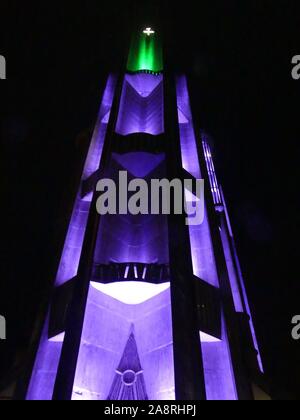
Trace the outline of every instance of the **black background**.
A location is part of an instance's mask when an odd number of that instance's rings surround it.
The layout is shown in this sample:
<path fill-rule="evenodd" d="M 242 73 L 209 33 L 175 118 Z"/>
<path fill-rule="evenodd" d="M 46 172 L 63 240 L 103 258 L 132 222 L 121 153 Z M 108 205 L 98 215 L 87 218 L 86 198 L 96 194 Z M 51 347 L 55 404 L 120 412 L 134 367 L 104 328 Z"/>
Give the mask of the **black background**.
<path fill-rule="evenodd" d="M 300 399 L 300 343 L 291 339 L 291 318 L 300 312 L 300 283 L 298 265 L 299 206 L 298 199 L 300 121 L 300 81 L 291 80 L 291 58 L 300 53 L 300 1 L 203 0 L 195 2 L 141 1 L 105 2 L 98 0 L 65 3 L 2 1 L 0 21 L 0 53 L 7 58 L 7 81 L 0 81 L 1 131 L 1 208 L 4 213 L 1 219 L 1 299 L 0 314 L 7 317 L 8 340 L 1 343 L 0 382 L 2 387 L 22 371 L 26 352 L 37 315 L 46 300 L 57 258 L 60 237 L 88 139 L 96 117 L 103 85 L 108 71 L 120 69 L 127 55 L 134 19 L 140 14 L 142 23 L 151 23 L 152 14 L 159 14 L 168 37 L 167 49 L 174 62 L 168 64 L 188 72 L 191 78 L 192 95 L 199 107 L 194 111 L 200 116 L 203 129 L 213 137 L 216 165 L 227 199 L 267 375 L 270 381 L 273 399 Z"/>

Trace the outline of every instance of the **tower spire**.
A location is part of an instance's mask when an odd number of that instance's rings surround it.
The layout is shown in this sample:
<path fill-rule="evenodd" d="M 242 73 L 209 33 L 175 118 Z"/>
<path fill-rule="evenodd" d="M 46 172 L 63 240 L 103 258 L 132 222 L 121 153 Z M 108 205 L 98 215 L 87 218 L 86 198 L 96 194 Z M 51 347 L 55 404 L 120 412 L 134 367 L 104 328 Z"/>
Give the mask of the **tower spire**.
<path fill-rule="evenodd" d="M 127 65 L 127 70 L 132 73 L 143 72 L 161 73 L 163 70 L 163 64 L 162 49 L 160 35 L 157 29 L 150 25 L 148 25 L 138 29 L 134 35 L 132 39 Z"/>

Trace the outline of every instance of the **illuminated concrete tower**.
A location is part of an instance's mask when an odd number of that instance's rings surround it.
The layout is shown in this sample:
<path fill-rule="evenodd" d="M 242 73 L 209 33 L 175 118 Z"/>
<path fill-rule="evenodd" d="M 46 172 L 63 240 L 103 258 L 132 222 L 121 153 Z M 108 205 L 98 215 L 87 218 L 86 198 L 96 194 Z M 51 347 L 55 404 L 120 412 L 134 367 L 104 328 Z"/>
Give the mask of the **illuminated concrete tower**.
<path fill-rule="evenodd" d="M 97 122 L 90 146 L 60 260 L 54 290 L 28 383 L 26 398 L 30 400 L 42 399 L 157 400 L 198 400 L 255 399 L 253 381 L 258 381 L 262 372 L 262 367 L 244 286 L 222 190 L 217 180 L 209 144 L 194 123 L 186 75 L 174 75 L 163 58 L 159 32 L 150 28 L 140 30 L 133 39 L 125 74 L 109 76 L 104 91 Z M 95 188 L 97 181 L 103 177 L 117 180 L 120 170 L 127 171 L 129 178 L 158 179 L 205 179 L 205 220 L 200 226 L 186 226 L 185 215 L 127 215 L 126 210 L 122 214 L 99 216 L 96 211 L 97 194 Z M 186 199 L 192 201 L 198 199 L 191 193 Z"/>

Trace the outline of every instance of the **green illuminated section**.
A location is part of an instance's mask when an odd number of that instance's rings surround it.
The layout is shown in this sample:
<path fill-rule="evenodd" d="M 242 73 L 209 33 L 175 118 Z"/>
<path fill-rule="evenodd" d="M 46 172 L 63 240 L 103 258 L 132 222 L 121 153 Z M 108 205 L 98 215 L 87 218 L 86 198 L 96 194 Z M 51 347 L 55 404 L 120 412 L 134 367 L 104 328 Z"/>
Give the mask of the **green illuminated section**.
<path fill-rule="evenodd" d="M 159 73 L 163 70 L 163 66 L 162 49 L 160 41 L 158 35 L 151 29 L 146 27 L 145 31 L 141 30 L 140 33 L 135 36 L 132 42 L 129 54 L 127 66 L 127 70 L 130 72 L 146 71 L 150 71 L 155 73 Z"/>

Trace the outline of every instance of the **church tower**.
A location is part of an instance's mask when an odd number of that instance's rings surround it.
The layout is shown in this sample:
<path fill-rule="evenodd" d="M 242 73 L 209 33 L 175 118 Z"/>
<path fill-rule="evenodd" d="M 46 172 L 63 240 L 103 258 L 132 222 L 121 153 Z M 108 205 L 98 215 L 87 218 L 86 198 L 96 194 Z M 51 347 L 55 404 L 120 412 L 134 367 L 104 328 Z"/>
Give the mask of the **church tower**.
<path fill-rule="evenodd" d="M 70 220 L 50 302 L 28 383 L 26 400 L 250 400 L 255 398 L 255 390 L 263 371 L 254 329 L 223 192 L 217 178 L 209 142 L 197 127 L 189 97 L 189 83 L 185 74 L 174 74 L 165 61 L 159 28 L 147 26 L 139 29 L 133 37 L 125 73 L 109 75 L 102 97 L 100 108 Z M 186 225 L 186 214 L 129 214 L 124 208 L 116 214 L 99 215 L 96 210 L 97 195 L 96 186 L 99 179 L 108 178 L 118 183 L 120 171 L 127 171 L 128 181 L 138 178 L 149 182 L 153 179 L 203 179 L 205 184 L 204 221 L 199 225 Z M 199 200 L 195 192 L 189 192 L 184 199 L 190 203 Z"/>

